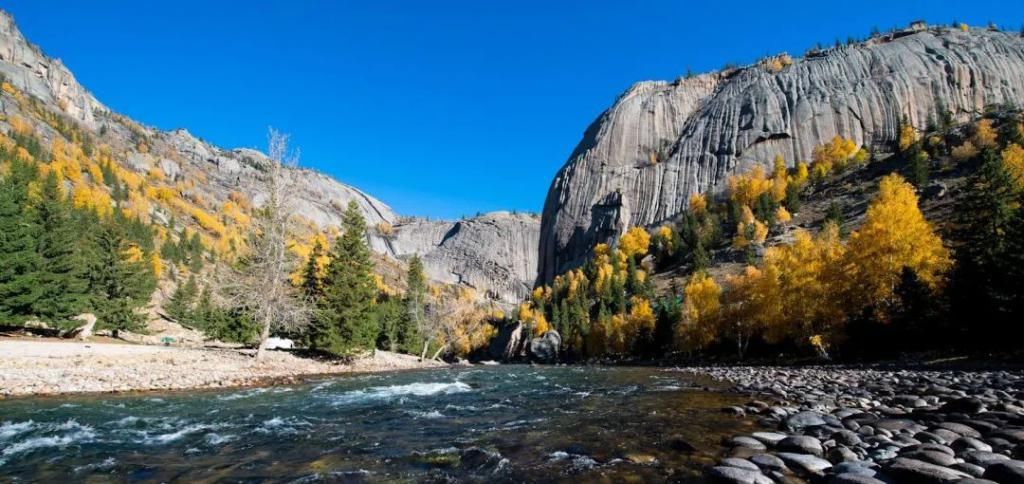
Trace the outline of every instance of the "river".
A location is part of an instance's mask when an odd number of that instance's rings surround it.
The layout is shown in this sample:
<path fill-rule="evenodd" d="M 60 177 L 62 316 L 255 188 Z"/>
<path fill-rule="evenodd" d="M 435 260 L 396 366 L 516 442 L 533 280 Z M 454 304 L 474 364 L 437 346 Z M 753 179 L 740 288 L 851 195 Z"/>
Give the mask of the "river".
<path fill-rule="evenodd" d="M 701 467 L 712 460 L 722 436 L 743 432 L 750 423 L 719 412 L 723 406 L 743 403 L 742 397 L 700 389 L 709 382 L 695 381 L 693 376 L 658 368 L 587 367 L 537 367 L 519 366 L 490 366 L 324 378 L 297 385 L 233 390 L 12 399 L 0 402 L 0 481 L 29 482 L 168 482 L 439 482 L 450 481 L 489 482 L 695 481 L 700 479 Z"/>

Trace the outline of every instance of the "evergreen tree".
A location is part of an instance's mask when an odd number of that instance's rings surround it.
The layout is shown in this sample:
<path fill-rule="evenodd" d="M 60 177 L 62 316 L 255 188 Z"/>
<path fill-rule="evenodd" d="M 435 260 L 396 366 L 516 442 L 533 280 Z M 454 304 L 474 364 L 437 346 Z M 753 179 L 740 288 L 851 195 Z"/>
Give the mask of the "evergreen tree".
<path fill-rule="evenodd" d="M 982 164 L 967 181 L 963 196 L 956 207 L 957 239 L 960 244 L 956 251 L 956 267 L 951 288 L 954 316 L 961 321 L 980 321 L 975 329 L 977 334 L 986 341 L 998 329 L 1006 326 L 1012 297 L 1005 292 L 1004 276 L 1005 272 L 1004 259 L 1008 255 L 1007 245 L 1009 238 L 1005 236 L 1010 230 L 1016 209 L 1017 199 L 1014 181 L 997 154 L 990 149 L 982 153 Z"/>
<path fill-rule="evenodd" d="M 319 260 L 324 256 L 324 248 L 319 240 L 316 240 L 304 267 L 302 273 L 302 291 L 307 300 L 314 303 L 322 297 L 324 292 L 323 287 L 323 282 L 321 278 L 319 266 Z"/>
<path fill-rule="evenodd" d="M 423 343 L 423 337 L 420 330 L 425 326 L 426 316 L 425 311 L 427 287 L 422 261 L 415 253 L 409 261 L 406 278 L 407 282 L 407 289 L 404 300 L 404 316 L 398 329 L 397 337 L 400 348 L 411 354 L 420 354 Z"/>
<path fill-rule="evenodd" d="M 21 322 L 32 314 L 33 305 L 40 296 L 40 290 L 38 269 L 41 263 L 37 250 L 38 226 L 33 219 L 26 214 L 28 183 L 36 176 L 34 167 L 14 160 L 10 168 L 10 173 L 0 179 L 0 324 L 12 324 Z"/>
<path fill-rule="evenodd" d="M 318 303 L 316 323 L 311 336 L 311 347 L 339 356 L 373 348 L 379 332 L 373 309 L 376 293 L 375 283 L 372 274 L 373 267 L 366 241 L 366 224 L 355 201 L 351 201 L 343 217 L 343 233 L 331 249 L 331 259 L 324 282 L 324 295 Z"/>
<path fill-rule="evenodd" d="M 69 202 L 64 199 L 57 177 L 53 171 L 43 180 L 40 204 L 33 210 L 40 230 L 37 251 L 41 261 L 38 282 L 40 292 L 32 307 L 34 314 L 44 320 L 59 325 L 69 324 L 70 317 L 87 309 L 89 284 L 86 264 L 81 249 L 80 233 L 76 231 L 71 216 Z"/>
<path fill-rule="evenodd" d="M 375 317 L 379 323 L 380 329 L 376 344 L 377 348 L 393 352 L 398 350 L 400 341 L 399 336 L 403 323 L 406 319 L 403 302 L 396 298 L 382 294 L 374 308 L 375 313 Z"/>
<path fill-rule="evenodd" d="M 147 304 L 156 282 L 151 269 L 144 257 L 134 260 L 126 255 L 131 246 L 127 242 L 120 227 L 112 224 L 102 224 L 98 228 L 95 240 L 95 255 L 90 273 L 92 277 L 91 284 L 93 304 L 102 327 L 116 331 L 122 330 L 137 331 L 144 328 L 145 317 L 137 311 Z"/>
<path fill-rule="evenodd" d="M 198 286 L 194 274 L 191 274 L 186 282 L 178 286 L 165 307 L 167 314 L 179 322 L 188 325 L 192 324 L 190 320 L 191 318 L 192 307 L 198 292 Z"/>

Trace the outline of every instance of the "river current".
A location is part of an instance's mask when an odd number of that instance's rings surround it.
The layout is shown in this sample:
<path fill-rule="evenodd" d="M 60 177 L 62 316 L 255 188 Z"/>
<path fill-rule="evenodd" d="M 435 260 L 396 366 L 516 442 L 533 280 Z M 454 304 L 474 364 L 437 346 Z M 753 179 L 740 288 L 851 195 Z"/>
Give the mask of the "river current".
<path fill-rule="evenodd" d="M 325 378 L 297 385 L 232 390 L 16 399 L 0 402 L 0 482 L 550 482 L 697 481 L 702 467 L 712 459 L 723 436 L 740 432 L 747 423 L 719 412 L 722 407 L 743 402 L 742 397 L 705 390 L 691 375 L 658 368 L 534 367 L 520 365 L 475 367 Z"/>

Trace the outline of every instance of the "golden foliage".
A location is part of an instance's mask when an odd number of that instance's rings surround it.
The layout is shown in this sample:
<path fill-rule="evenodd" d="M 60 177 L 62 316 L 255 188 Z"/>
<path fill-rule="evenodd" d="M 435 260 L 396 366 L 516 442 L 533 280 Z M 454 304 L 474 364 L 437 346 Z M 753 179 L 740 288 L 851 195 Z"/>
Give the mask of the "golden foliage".
<path fill-rule="evenodd" d="M 970 140 L 966 140 L 963 144 L 953 149 L 951 155 L 954 160 L 958 162 L 968 161 L 978 155 L 979 151 Z"/>
<path fill-rule="evenodd" d="M 740 220 L 737 225 L 737 232 L 733 242 L 733 246 L 739 249 L 745 248 L 751 244 L 763 244 L 767 238 L 768 228 L 766 224 L 756 219 L 752 211 L 749 206 L 744 205 L 741 209 L 741 215 Z"/>
<path fill-rule="evenodd" d="M 112 199 L 106 191 L 83 184 L 73 188 L 71 200 L 74 207 L 92 210 L 102 217 L 109 217 L 113 212 L 113 208 Z"/>
<path fill-rule="evenodd" d="M 631 227 L 620 238 L 618 247 L 626 257 L 630 258 L 647 254 L 650 244 L 650 236 L 647 231 L 640 227 Z"/>
<path fill-rule="evenodd" d="M 903 152 L 907 150 L 917 142 L 918 136 L 916 130 L 910 124 L 903 124 L 900 128 L 898 140 L 898 146 L 900 151 Z"/>
<path fill-rule="evenodd" d="M 997 134 L 993 126 L 993 121 L 990 119 L 981 119 L 974 125 L 973 143 L 982 149 L 989 148 L 994 148 L 997 144 Z"/>
<path fill-rule="evenodd" d="M 394 230 L 392 224 L 386 221 L 380 221 L 376 226 L 376 230 L 378 235 L 384 238 L 391 238 L 394 234 Z"/>
<path fill-rule="evenodd" d="M 139 262 L 143 260 L 144 254 L 142 250 L 136 245 L 132 244 L 122 252 L 122 256 L 125 261 L 130 262 Z"/>
<path fill-rule="evenodd" d="M 746 206 L 752 206 L 755 201 L 764 193 L 770 189 L 772 184 L 771 180 L 766 177 L 764 169 L 759 166 L 755 166 L 748 173 L 729 176 L 727 180 L 727 188 L 729 197 L 739 204 Z"/>
<path fill-rule="evenodd" d="M 159 279 L 162 277 L 164 269 L 164 265 L 158 254 L 154 252 L 150 255 L 150 259 L 149 261 L 151 269 L 155 277 Z"/>
<path fill-rule="evenodd" d="M 968 25 L 964 23 L 960 23 L 959 25 L 959 29 L 964 32 L 966 32 L 969 30 L 969 26 Z"/>
<path fill-rule="evenodd" d="M 779 206 L 776 211 L 775 216 L 776 220 L 780 223 L 787 223 L 791 221 L 792 217 L 788 210 L 783 206 Z"/>
<path fill-rule="evenodd" d="M 699 193 L 695 193 L 690 196 L 689 201 L 689 208 L 692 213 L 699 216 L 705 212 L 707 208 L 707 200 L 705 195 Z"/>
<path fill-rule="evenodd" d="M 1024 148 L 1015 143 L 1011 143 L 1007 148 L 1002 151 L 1002 162 L 1006 170 L 1013 177 L 1019 189 L 1024 189 Z"/>
<path fill-rule="evenodd" d="M 718 329 L 718 321 L 720 314 L 722 288 L 704 272 L 698 272 L 691 277 L 684 289 L 684 296 L 683 319 L 677 326 L 676 335 L 676 344 L 681 350 L 691 351 L 700 349 L 713 342 Z"/>
<path fill-rule="evenodd" d="M 881 180 L 879 193 L 869 206 L 863 225 L 849 237 L 848 255 L 855 282 L 850 286 L 858 288 L 860 302 L 865 306 L 877 302 L 889 302 L 904 267 L 911 269 L 925 285 L 933 289 L 941 284 L 944 274 L 952 264 L 949 251 L 919 209 L 917 197 L 912 186 L 897 174 L 891 174 Z"/>
<path fill-rule="evenodd" d="M 811 167 L 812 174 L 819 179 L 824 178 L 834 171 L 844 169 L 851 164 L 860 164 L 868 160 L 867 150 L 859 149 L 853 140 L 844 138 L 837 135 L 830 141 L 813 149 L 813 159 Z"/>

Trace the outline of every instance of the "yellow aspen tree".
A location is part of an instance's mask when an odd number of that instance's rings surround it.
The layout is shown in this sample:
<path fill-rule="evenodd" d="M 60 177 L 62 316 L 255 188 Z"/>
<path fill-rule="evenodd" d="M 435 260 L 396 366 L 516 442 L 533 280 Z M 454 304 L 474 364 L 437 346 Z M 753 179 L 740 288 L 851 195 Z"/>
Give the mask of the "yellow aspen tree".
<path fill-rule="evenodd" d="M 640 227 L 632 227 L 620 238 L 618 247 L 626 257 L 631 258 L 647 254 L 650 244 L 650 236 L 647 231 Z"/>
<path fill-rule="evenodd" d="M 809 177 L 809 170 L 808 165 L 804 162 L 798 162 L 794 170 L 792 175 L 790 175 L 789 182 L 798 186 L 798 187 L 802 187 L 806 184 Z"/>
<path fill-rule="evenodd" d="M 974 158 L 979 154 L 979 150 L 970 140 L 966 140 L 963 144 L 954 148 L 951 152 L 951 156 L 955 161 L 960 162 L 966 161 Z"/>
<path fill-rule="evenodd" d="M 1015 143 L 1011 143 L 1007 148 L 1002 151 L 1002 162 L 1006 170 L 1014 179 L 1017 185 L 1018 189 L 1024 189 L 1024 148 Z"/>
<path fill-rule="evenodd" d="M 699 350 L 714 342 L 718 329 L 718 321 L 721 309 L 721 297 L 722 289 L 713 279 L 703 272 L 698 272 L 691 277 L 684 289 L 684 301 L 682 321 L 678 322 L 675 335 L 676 345 L 680 350 L 691 351 Z"/>
<path fill-rule="evenodd" d="M 925 219 L 918 206 L 918 200 L 913 187 L 897 174 L 891 174 L 881 180 L 879 193 L 869 205 L 863 225 L 850 236 L 847 255 L 855 281 L 851 287 L 859 288 L 853 299 L 863 307 L 874 306 L 883 308 L 890 303 L 901 274 L 905 267 L 913 271 L 924 284 L 933 289 L 941 284 L 945 273 L 951 265 L 950 253 L 930 223 Z"/>
<path fill-rule="evenodd" d="M 699 193 L 695 193 L 690 196 L 689 201 L 689 209 L 693 214 L 698 216 L 702 214 L 706 211 L 707 207 L 707 203 L 706 196 Z"/>
<path fill-rule="evenodd" d="M 771 183 L 771 189 L 772 197 L 776 202 L 780 202 L 785 199 L 788 185 L 788 181 L 787 170 L 784 158 L 778 153 L 773 161 L 773 167 Z"/>
<path fill-rule="evenodd" d="M 748 172 L 744 174 L 734 175 L 730 176 L 727 180 L 727 190 L 730 198 L 741 205 L 752 206 L 760 195 L 770 190 L 772 182 L 767 178 L 763 168 L 759 166 L 755 166 Z"/>
<path fill-rule="evenodd" d="M 990 119 L 981 119 L 975 124 L 973 139 L 975 145 L 982 149 L 989 148 L 994 148 L 997 144 L 997 134 L 993 126 L 993 121 Z"/>
<path fill-rule="evenodd" d="M 156 279 L 160 279 L 163 275 L 164 267 L 163 263 L 158 254 L 154 252 L 150 256 L 150 260 L 149 260 L 152 271 Z"/>
<path fill-rule="evenodd" d="M 788 210 L 783 206 L 779 206 L 776 211 L 775 216 L 777 222 L 784 224 L 791 221 L 792 217 Z"/>
<path fill-rule="evenodd" d="M 898 146 L 901 153 L 907 150 L 917 142 L 918 136 L 916 130 L 909 124 L 901 124 L 898 140 Z"/>

